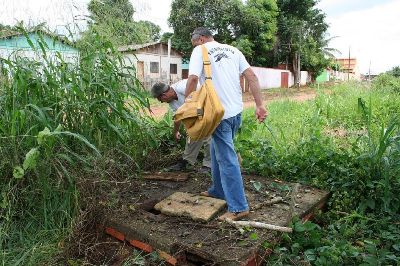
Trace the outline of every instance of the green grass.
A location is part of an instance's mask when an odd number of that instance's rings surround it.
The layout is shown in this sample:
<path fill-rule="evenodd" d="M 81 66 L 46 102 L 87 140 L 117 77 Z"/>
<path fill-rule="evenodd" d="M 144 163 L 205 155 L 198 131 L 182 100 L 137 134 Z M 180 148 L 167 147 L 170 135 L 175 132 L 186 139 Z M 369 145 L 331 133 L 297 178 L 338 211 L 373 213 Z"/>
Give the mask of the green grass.
<path fill-rule="evenodd" d="M 270 114 L 265 124 L 256 124 L 253 111 L 245 111 L 243 126 L 235 144 L 243 159 L 243 166 L 250 172 L 284 180 L 305 183 L 331 191 L 333 196 L 328 203 L 329 211 L 315 221 L 320 225 L 310 224 L 305 227 L 298 222 L 294 221 L 295 234 L 284 236 L 282 244 L 273 247 L 274 252 L 268 265 L 295 264 L 301 265 L 304 260 L 313 265 L 360 265 L 396 264 L 400 257 L 400 228 L 398 223 L 400 206 L 400 123 L 398 115 L 400 111 L 400 95 L 387 89 L 382 90 L 359 83 L 342 83 L 327 90 L 321 90 L 315 100 L 300 103 L 286 100 L 271 103 L 268 107 Z"/>

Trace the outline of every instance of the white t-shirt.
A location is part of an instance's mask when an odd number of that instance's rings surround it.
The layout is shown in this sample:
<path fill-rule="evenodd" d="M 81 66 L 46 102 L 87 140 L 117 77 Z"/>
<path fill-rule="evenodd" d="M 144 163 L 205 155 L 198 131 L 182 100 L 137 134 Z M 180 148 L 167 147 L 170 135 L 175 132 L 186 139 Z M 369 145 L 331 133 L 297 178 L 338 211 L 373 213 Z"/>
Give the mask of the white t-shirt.
<path fill-rule="evenodd" d="M 187 79 L 184 79 L 180 81 L 171 85 L 171 86 L 174 90 L 176 93 L 178 99 L 176 100 L 171 101 L 169 104 L 170 107 L 173 111 L 174 112 L 184 103 L 185 99 L 185 92 L 187 81 Z"/>
<path fill-rule="evenodd" d="M 236 48 L 226 44 L 222 44 L 215 41 L 204 43 L 208 51 L 209 58 L 211 62 L 212 78 L 212 82 L 225 110 L 223 120 L 234 116 L 243 111 L 242 92 L 240 82 L 240 76 L 244 71 L 250 67 L 243 54 Z M 194 75 L 198 76 L 201 84 L 203 84 L 205 80 L 203 65 L 202 50 L 201 46 L 196 46 L 191 55 L 189 67 L 189 75 Z"/>
<path fill-rule="evenodd" d="M 185 92 L 187 83 L 187 79 L 183 79 L 183 80 L 177 82 L 171 85 L 171 86 L 174 90 L 176 93 L 178 99 L 176 100 L 171 101 L 169 104 L 170 108 L 173 110 L 174 114 L 178 108 L 184 103 L 185 99 Z M 196 89 L 196 90 L 200 88 L 199 84 L 198 82 Z"/>

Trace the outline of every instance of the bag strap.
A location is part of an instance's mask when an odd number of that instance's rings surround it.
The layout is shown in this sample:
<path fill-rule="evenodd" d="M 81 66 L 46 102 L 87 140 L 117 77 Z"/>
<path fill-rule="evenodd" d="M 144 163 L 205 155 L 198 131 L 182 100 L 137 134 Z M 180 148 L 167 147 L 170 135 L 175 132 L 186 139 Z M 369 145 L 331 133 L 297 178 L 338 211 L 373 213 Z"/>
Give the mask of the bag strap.
<path fill-rule="evenodd" d="M 201 45 L 202 49 L 203 65 L 205 73 L 205 78 L 206 80 L 210 79 L 210 80 L 212 79 L 211 74 L 211 63 L 209 59 L 207 48 L 203 45 Z"/>

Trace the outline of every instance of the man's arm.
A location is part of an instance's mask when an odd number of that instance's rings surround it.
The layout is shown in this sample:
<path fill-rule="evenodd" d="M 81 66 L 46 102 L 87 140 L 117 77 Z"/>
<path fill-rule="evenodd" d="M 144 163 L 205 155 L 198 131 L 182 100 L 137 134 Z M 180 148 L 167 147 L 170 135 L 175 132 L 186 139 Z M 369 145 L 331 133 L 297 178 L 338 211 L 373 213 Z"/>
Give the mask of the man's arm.
<path fill-rule="evenodd" d="M 192 92 L 196 90 L 198 82 L 198 76 L 194 75 L 189 75 L 186 86 L 185 94 L 185 98 Z"/>
<path fill-rule="evenodd" d="M 176 141 L 179 141 L 181 137 L 181 135 L 179 131 L 180 127 L 181 121 L 174 121 L 174 125 L 173 134 Z"/>
<path fill-rule="evenodd" d="M 249 83 L 250 90 L 254 98 L 256 105 L 256 118 L 261 122 L 263 122 L 268 114 L 263 104 L 263 103 L 260 90 L 260 85 L 257 77 L 251 68 L 249 66 L 243 73 L 246 79 Z"/>

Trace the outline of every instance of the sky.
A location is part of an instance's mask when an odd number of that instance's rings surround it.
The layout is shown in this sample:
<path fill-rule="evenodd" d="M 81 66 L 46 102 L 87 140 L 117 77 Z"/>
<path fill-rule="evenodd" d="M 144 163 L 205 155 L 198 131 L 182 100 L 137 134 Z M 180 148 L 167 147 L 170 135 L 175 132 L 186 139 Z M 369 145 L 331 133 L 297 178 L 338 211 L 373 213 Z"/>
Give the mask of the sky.
<path fill-rule="evenodd" d="M 348 58 L 350 50 L 350 57 L 357 59 L 361 73 L 378 74 L 400 65 L 400 28 L 400 0 L 321 0 L 316 7 L 326 14 L 326 20 L 330 27 L 328 31 L 328 38 L 333 37 L 328 47 L 338 49 L 342 54 L 337 54 L 337 58 Z M 0 0 L 1 11 L 0 16 L 0 23 L 12 25 L 21 20 L 31 25 L 41 22 L 46 22 L 51 29 L 61 32 L 65 32 L 65 25 L 69 25 L 72 30 L 85 27 L 88 13 L 86 7 L 89 0 Z M 173 30 L 168 27 L 167 19 L 169 15 L 171 0 L 130 0 L 137 11 L 134 16 L 135 20 L 149 20 L 160 26 L 164 32 Z"/>

